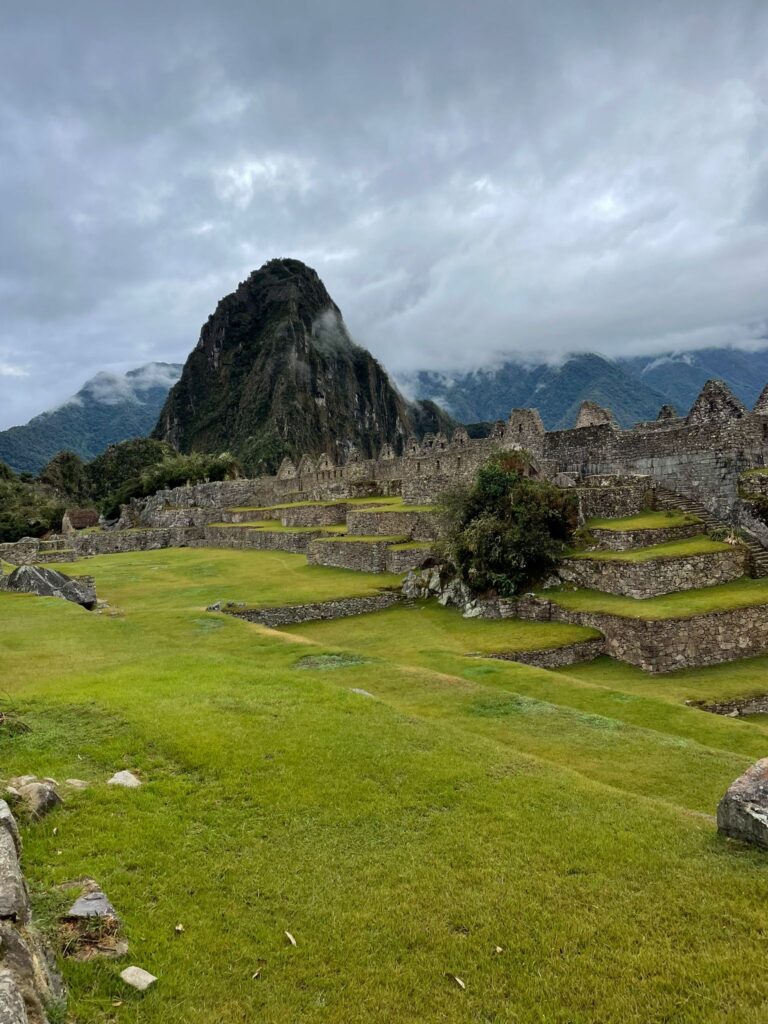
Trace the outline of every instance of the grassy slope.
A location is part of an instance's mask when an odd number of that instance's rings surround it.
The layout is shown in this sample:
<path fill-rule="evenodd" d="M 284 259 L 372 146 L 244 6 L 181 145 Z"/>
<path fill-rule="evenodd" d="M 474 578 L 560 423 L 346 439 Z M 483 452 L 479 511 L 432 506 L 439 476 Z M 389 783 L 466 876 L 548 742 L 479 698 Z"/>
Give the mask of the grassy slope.
<path fill-rule="evenodd" d="M 716 586 L 681 592 L 640 600 L 608 594 L 593 590 L 548 589 L 540 594 L 565 608 L 578 611 L 602 613 L 645 619 L 686 618 L 715 611 L 745 607 L 768 603 L 768 578 L 743 578 L 733 582 Z"/>
<path fill-rule="evenodd" d="M 602 561 L 617 561 L 639 563 L 657 559 L 678 558 L 691 555 L 708 554 L 731 550 L 731 546 L 723 542 L 714 541 L 703 534 L 692 538 L 623 551 L 596 551 L 575 553 L 572 557 L 589 560 Z"/>
<path fill-rule="evenodd" d="M 466 656 L 467 652 L 567 636 L 557 624 L 476 622 L 430 604 L 298 628 L 282 635 L 201 610 L 215 599 L 253 599 L 257 587 L 268 604 L 380 585 L 383 579 L 306 566 L 302 557 L 270 552 L 161 551 L 89 560 L 76 568 L 96 574 L 100 592 L 122 615 L 91 615 L 63 602 L 0 594 L 4 684 L 34 729 L 28 736 L 0 740 L 3 771 L 86 777 L 95 783 L 52 817 L 25 830 L 27 868 L 37 887 L 92 873 L 102 882 L 125 919 L 133 961 L 161 976 L 158 986 L 142 999 L 116 981 L 118 964 L 67 965 L 78 1024 L 112 1021 L 173 1024 L 316 1021 L 675 1022 L 760 1022 L 768 994 L 762 926 L 768 887 L 765 856 L 718 840 L 707 816 L 730 779 L 765 749 L 768 730 L 684 708 L 670 700 L 662 680 L 610 672 L 611 662 L 559 674 Z M 350 650 L 369 660 L 331 672 L 298 668 L 303 655 Z M 110 790 L 100 782 L 120 766 L 141 769 L 148 783 L 138 792 Z M 765 666 L 744 662 L 743 678 L 759 678 Z M 283 939 L 286 928 L 298 938 L 295 950 Z M 366 688 L 376 699 L 350 693 L 350 687 Z M 462 991 L 445 973 L 464 979 Z"/>
<path fill-rule="evenodd" d="M 667 511 L 649 511 L 622 518 L 595 518 L 588 520 L 584 527 L 588 530 L 597 529 L 616 531 L 679 527 L 699 523 L 700 519 L 694 515 L 675 510 Z"/>

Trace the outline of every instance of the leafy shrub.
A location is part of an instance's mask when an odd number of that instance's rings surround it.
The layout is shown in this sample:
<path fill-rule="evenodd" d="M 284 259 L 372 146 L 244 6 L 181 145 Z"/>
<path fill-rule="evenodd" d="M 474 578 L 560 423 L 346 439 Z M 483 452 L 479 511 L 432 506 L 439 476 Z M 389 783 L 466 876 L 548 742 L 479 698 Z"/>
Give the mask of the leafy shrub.
<path fill-rule="evenodd" d="M 169 458 L 173 458 L 176 454 L 175 450 L 165 442 L 149 438 L 136 438 L 108 446 L 105 451 L 87 464 L 86 469 L 89 480 L 90 492 L 95 501 L 102 501 L 129 481 L 136 480 L 143 471 Z"/>
<path fill-rule="evenodd" d="M 444 524 L 444 538 L 440 546 L 442 555 L 455 567 L 460 578 L 475 592 L 492 591 L 507 596 L 543 578 L 552 571 L 564 553 L 577 523 L 577 508 L 575 494 L 529 476 L 529 461 L 525 453 L 515 452 L 496 455 L 480 468 L 473 486 L 457 488 L 445 494 L 440 501 Z"/>
<path fill-rule="evenodd" d="M 51 488 L 61 499 L 78 504 L 89 501 L 91 496 L 91 488 L 85 465 L 78 455 L 70 451 L 63 451 L 58 453 L 51 459 L 40 473 L 39 478 L 41 483 Z"/>
<path fill-rule="evenodd" d="M 60 528 L 63 509 L 60 501 L 43 485 L 23 480 L 15 476 L 8 467 L 0 462 L 0 542 L 12 542 L 27 536 L 38 537 L 53 529 Z"/>

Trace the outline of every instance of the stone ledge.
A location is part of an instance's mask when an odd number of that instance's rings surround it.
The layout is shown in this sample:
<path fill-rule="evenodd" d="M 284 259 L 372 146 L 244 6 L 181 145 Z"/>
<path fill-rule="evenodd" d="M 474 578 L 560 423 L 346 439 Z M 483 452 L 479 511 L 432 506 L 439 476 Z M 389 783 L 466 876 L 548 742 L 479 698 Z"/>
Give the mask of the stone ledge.
<path fill-rule="evenodd" d="M 271 628 L 288 625 L 360 615 L 386 609 L 403 600 L 402 594 L 393 591 L 364 597 L 345 598 L 327 601 L 258 609 L 221 609 L 226 614 Z"/>
<path fill-rule="evenodd" d="M 555 648 L 550 648 L 527 651 L 518 651 L 502 652 L 480 655 L 484 657 L 514 662 L 544 669 L 550 669 L 569 666 L 577 663 L 594 660 L 606 653 L 606 643 L 604 638 L 598 637 Z"/>
<path fill-rule="evenodd" d="M 504 617 L 517 617 L 533 621 L 557 621 L 590 627 L 602 633 L 605 638 L 606 654 L 652 673 L 665 673 L 687 668 L 700 667 L 756 656 L 768 653 L 768 605 L 758 605 L 724 611 L 711 612 L 683 619 L 641 619 L 602 613 L 580 612 L 564 608 L 551 601 L 529 595 L 508 603 Z"/>
<path fill-rule="evenodd" d="M 561 578 L 582 588 L 638 599 L 648 598 L 670 593 L 718 585 L 739 579 L 745 574 L 746 550 L 736 547 L 728 550 L 676 557 L 661 557 L 641 562 L 591 559 L 565 559 L 557 569 Z"/>

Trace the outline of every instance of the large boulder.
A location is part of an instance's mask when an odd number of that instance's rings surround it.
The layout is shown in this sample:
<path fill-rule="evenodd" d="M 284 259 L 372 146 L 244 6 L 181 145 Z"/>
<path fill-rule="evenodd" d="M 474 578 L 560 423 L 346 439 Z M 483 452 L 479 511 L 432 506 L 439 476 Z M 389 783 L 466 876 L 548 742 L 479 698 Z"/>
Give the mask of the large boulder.
<path fill-rule="evenodd" d="M 763 758 L 755 763 L 741 776 L 732 783 L 720 801 L 717 811 L 718 830 L 726 836 L 768 849 L 768 758 Z"/>
<path fill-rule="evenodd" d="M 0 589 L 11 592 L 22 593 L 31 593 L 36 595 L 61 598 L 78 604 L 90 610 L 96 606 L 97 600 L 93 577 L 71 577 L 51 568 L 28 565 L 21 565 L 9 575 L 0 579 Z"/>

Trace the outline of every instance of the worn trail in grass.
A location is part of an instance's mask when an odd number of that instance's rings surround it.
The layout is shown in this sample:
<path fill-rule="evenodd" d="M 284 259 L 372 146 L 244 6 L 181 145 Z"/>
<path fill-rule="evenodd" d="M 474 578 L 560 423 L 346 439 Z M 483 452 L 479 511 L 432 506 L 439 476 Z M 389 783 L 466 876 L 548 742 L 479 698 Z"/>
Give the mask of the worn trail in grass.
<path fill-rule="evenodd" d="M 91 615 L 66 603 L 0 594 L 3 687 L 34 728 L 30 734 L 0 741 L 3 771 L 87 777 L 94 785 L 51 818 L 25 829 L 27 868 L 38 889 L 50 892 L 55 883 L 86 874 L 97 876 L 124 916 L 132 960 L 159 974 L 160 984 L 143 998 L 124 991 L 114 964 L 67 965 L 74 1021 L 154 1024 L 321 1021 L 660 1022 L 761 1022 L 767 995 L 763 911 L 768 889 L 765 857 L 719 840 L 703 811 L 765 740 L 763 729 L 682 708 L 662 693 L 663 681 L 609 673 L 610 662 L 569 676 L 466 656 L 470 652 L 565 641 L 570 626 L 471 622 L 431 605 L 309 626 L 281 635 L 202 610 L 219 599 L 270 604 L 371 591 L 382 578 L 308 567 L 301 556 L 262 552 L 164 551 L 89 560 L 76 568 L 95 574 L 101 593 L 122 615 Z M 139 791 L 113 791 L 102 780 L 121 766 L 140 770 L 147 782 Z M 359 659 L 331 671 L 299 667 L 303 658 L 348 651 Z"/>

